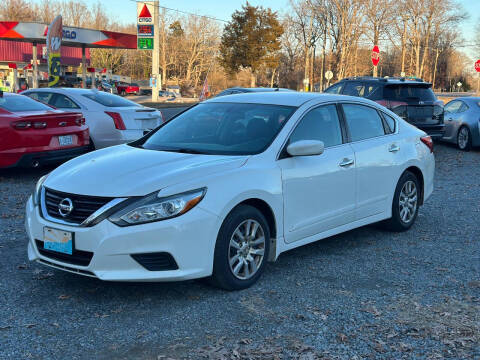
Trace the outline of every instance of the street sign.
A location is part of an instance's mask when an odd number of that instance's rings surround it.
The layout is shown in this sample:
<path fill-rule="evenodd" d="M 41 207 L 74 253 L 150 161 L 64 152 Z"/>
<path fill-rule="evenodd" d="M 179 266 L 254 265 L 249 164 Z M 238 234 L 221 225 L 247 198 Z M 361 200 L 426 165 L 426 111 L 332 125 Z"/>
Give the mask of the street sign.
<path fill-rule="evenodd" d="M 154 50 L 154 19 L 152 15 L 156 13 L 154 7 L 154 3 L 150 2 L 137 2 L 137 49 L 144 50 Z"/>
<path fill-rule="evenodd" d="M 475 70 L 478 72 L 480 72 L 480 60 L 477 60 L 475 64 Z"/>
<path fill-rule="evenodd" d="M 328 81 L 329 80 L 333 78 L 333 72 L 329 70 L 325 73 L 325 77 Z"/>
<path fill-rule="evenodd" d="M 154 26 L 152 25 L 146 25 L 138 24 L 137 27 L 137 36 L 148 37 L 153 37 L 154 35 Z"/>
<path fill-rule="evenodd" d="M 371 58 L 373 66 L 377 66 L 379 62 L 380 58 L 380 54 L 379 47 L 376 45 L 375 45 L 372 50 Z"/>
<path fill-rule="evenodd" d="M 137 49 L 146 50 L 153 50 L 154 46 L 153 45 L 153 38 L 137 38 Z"/>

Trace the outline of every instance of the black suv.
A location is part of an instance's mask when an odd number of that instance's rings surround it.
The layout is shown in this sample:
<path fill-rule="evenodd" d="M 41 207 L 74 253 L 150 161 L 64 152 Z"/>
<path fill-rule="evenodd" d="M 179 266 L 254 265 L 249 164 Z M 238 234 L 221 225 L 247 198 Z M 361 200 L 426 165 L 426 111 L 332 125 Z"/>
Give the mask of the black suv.
<path fill-rule="evenodd" d="M 444 132 L 444 109 L 443 102 L 437 99 L 432 90 L 432 84 L 425 82 L 421 79 L 417 78 L 387 78 L 365 77 L 354 77 L 343 79 L 325 90 L 326 93 L 335 94 L 339 94 L 362 97 L 372 100 L 386 107 L 413 125 L 424 131 L 432 137 L 439 138 L 443 136 Z"/>

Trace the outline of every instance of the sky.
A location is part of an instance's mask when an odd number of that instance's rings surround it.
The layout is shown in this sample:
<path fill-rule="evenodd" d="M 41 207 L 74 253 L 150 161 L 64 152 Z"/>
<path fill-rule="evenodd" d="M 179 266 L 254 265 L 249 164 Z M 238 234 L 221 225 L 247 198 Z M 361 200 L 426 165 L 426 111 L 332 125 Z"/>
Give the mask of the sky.
<path fill-rule="evenodd" d="M 160 0 L 160 5 L 170 8 L 213 17 L 225 20 L 230 20 L 231 14 L 245 4 L 245 0 Z M 126 24 L 136 22 L 136 5 L 135 1 L 129 0 L 101 0 L 109 14 L 116 20 Z M 465 44 L 470 44 L 475 41 L 475 25 L 480 19 L 480 0 L 457 0 L 461 5 L 470 17 L 459 27 L 465 40 Z M 289 6 L 289 0 L 249 0 L 250 5 L 261 5 L 265 7 L 269 7 L 281 14 L 287 13 Z M 480 54 L 476 54 L 472 47 L 463 47 L 462 49 L 470 58 L 475 59 L 480 58 Z M 83 0 L 88 4 L 94 4 L 99 0 Z"/>

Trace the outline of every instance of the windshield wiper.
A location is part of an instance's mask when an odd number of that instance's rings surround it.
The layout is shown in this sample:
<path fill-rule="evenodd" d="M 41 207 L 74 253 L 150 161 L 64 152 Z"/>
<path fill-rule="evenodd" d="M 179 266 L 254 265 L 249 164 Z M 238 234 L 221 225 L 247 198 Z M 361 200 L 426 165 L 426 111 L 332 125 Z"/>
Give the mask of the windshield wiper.
<path fill-rule="evenodd" d="M 174 152 L 192 154 L 205 154 L 205 153 L 194 149 L 182 148 L 160 148 L 157 150 L 161 151 Z"/>

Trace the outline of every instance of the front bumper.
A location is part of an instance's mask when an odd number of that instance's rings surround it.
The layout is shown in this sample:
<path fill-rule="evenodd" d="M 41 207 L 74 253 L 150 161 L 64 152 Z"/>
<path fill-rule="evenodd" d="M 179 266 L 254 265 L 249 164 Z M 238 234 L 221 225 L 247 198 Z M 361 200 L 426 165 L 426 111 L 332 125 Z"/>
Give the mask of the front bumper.
<path fill-rule="evenodd" d="M 78 227 L 59 224 L 45 220 L 40 215 L 38 207 L 34 207 L 31 197 L 27 202 L 25 224 L 27 234 L 29 239 L 28 248 L 28 256 L 30 261 L 37 261 L 45 265 L 83 275 L 96 277 L 102 280 L 119 281 L 173 281 L 199 278 L 208 276 L 212 273 L 214 249 L 220 223 L 219 218 L 198 206 L 180 217 L 147 224 L 124 227 L 119 227 L 107 220 L 103 221 L 92 227 Z M 37 242 L 42 243 L 43 239 L 44 226 L 74 232 L 74 253 L 92 254 L 91 260 L 81 265 L 69 258 L 60 259 L 45 252 L 41 253 Z M 176 270 L 167 270 L 159 271 L 149 270 L 132 256 L 136 254 L 155 254 L 157 253 L 170 254 L 177 266 Z"/>

